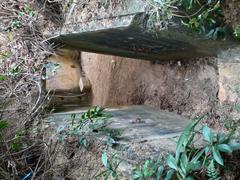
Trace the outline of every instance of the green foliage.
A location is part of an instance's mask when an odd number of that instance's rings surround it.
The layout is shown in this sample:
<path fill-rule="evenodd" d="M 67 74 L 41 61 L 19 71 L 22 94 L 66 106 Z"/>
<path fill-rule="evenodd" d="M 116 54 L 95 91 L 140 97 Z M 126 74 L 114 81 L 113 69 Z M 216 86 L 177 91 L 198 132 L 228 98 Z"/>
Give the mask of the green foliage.
<path fill-rule="evenodd" d="M 149 0 L 145 1 L 153 8 L 149 11 L 149 17 L 147 23 L 147 28 L 151 30 L 160 29 L 166 29 L 170 20 L 171 20 L 173 16 L 172 9 L 173 5 L 178 1 L 176 0 Z"/>
<path fill-rule="evenodd" d="M 116 143 L 115 139 L 116 139 L 121 135 L 121 131 L 116 129 L 112 130 L 107 128 L 106 126 L 111 122 L 108 121 L 111 116 L 108 114 L 104 112 L 104 108 L 97 106 L 92 108 L 91 108 L 86 112 L 83 113 L 80 118 L 76 116 L 78 115 L 76 114 L 72 114 L 70 115 L 70 119 L 71 123 L 67 130 L 65 130 L 65 127 L 59 127 L 58 130 L 59 134 L 60 132 L 59 140 L 63 140 L 67 137 L 69 136 L 73 136 L 78 137 L 78 141 L 79 145 L 84 146 L 82 147 L 88 148 L 90 147 L 90 143 L 88 142 L 87 137 L 97 133 L 103 135 L 107 137 L 106 141 L 103 141 L 109 146 L 111 146 Z"/>
<path fill-rule="evenodd" d="M 20 28 L 23 26 L 22 19 L 25 18 L 31 18 L 35 16 L 36 14 L 37 13 L 33 10 L 31 8 L 28 4 L 23 5 L 25 6 L 19 6 L 19 10 L 20 9 L 17 13 L 17 18 L 16 18 L 11 21 L 8 29 L 11 30 L 15 29 Z"/>
<path fill-rule="evenodd" d="M 240 25 L 238 25 L 238 26 L 234 28 L 234 34 L 237 40 L 240 40 Z"/>
<path fill-rule="evenodd" d="M 134 169 L 132 175 L 133 180 L 143 180 L 151 178 L 156 177 L 157 180 L 159 180 L 162 175 L 164 168 L 159 161 L 156 162 L 152 160 L 146 160 L 144 164 L 144 165 Z"/>
<path fill-rule="evenodd" d="M 28 4 L 25 4 L 21 12 L 19 12 L 19 16 L 25 16 L 23 15 L 27 16 L 26 15 L 31 17 L 35 16 L 36 12 L 33 10 L 31 8 Z"/>
<path fill-rule="evenodd" d="M 1 131 L 1 130 L 5 129 L 9 127 L 9 123 L 5 120 L 0 120 L 0 133 Z"/>
<path fill-rule="evenodd" d="M 22 136 L 23 132 L 19 129 L 15 132 L 15 134 L 14 138 L 10 141 L 10 146 L 11 150 L 17 151 L 21 149 L 22 145 L 21 140 L 22 140 Z M 2 131 L 10 127 L 10 123 L 9 125 L 8 121 L 4 120 L 0 120 L 0 140 L 2 137 Z"/>
<path fill-rule="evenodd" d="M 0 75 L 0 81 L 4 81 L 5 80 L 5 76 L 4 75 Z"/>
<path fill-rule="evenodd" d="M 112 176 L 114 180 L 117 180 L 118 178 L 117 169 L 119 166 L 121 162 L 116 163 L 115 155 L 110 155 L 112 156 L 108 159 L 106 151 L 102 153 L 102 157 L 101 158 L 102 163 L 105 169 L 104 171 L 99 173 L 95 178 L 104 176 L 104 180 L 108 180 L 110 176 Z"/>
<path fill-rule="evenodd" d="M 15 64 L 16 63 L 13 63 L 8 67 L 7 72 L 8 77 L 9 76 L 13 76 L 21 73 L 22 70 L 20 66 Z"/>
<path fill-rule="evenodd" d="M 17 19 L 15 19 L 11 21 L 9 29 L 10 27 L 11 31 L 13 29 L 21 28 L 22 26 L 21 21 Z"/>
<path fill-rule="evenodd" d="M 18 129 L 15 134 L 15 136 L 12 140 L 10 144 L 11 149 L 15 151 L 19 151 L 22 147 L 22 142 L 21 144 L 22 138 L 23 133 L 22 130 Z"/>
<path fill-rule="evenodd" d="M 83 113 L 77 123 L 76 120 L 76 114 L 71 114 L 71 125 L 67 133 L 68 137 L 69 135 L 71 136 L 73 135 L 78 137 L 79 139 L 78 143 L 86 148 L 88 148 L 90 144 L 89 143 L 86 138 L 89 134 L 90 133 L 95 131 L 99 131 L 108 124 L 107 120 L 110 116 L 108 114 L 104 113 L 104 108 L 97 106 L 96 107 L 90 108 L 87 112 Z"/>
<path fill-rule="evenodd" d="M 97 106 L 95 107 L 94 107 L 90 109 L 81 116 L 81 120 L 84 121 L 84 120 L 88 120 L 88 119 L 92 121 L 95 119 L 104 118 L 104 119 L 108 117 L 109 117 L 106 113 L 102 112 L 104 111 L 104 108 Z"/>
<path fill-rule="evenodd" d="M 176 148 L 175 155 L 169 154 L 166 160 L 167 168 L 159 164 L 155 165 L 150 161 L 146 161 L 142 169 L 135 169 L 133 172 L 133 179 L 137 180 L 146 179 L 152 177 L 157 177 L 159 179 L 165 177 L 164 179 L 171 179 L 174 174 L 178 180 L 193 179 L 196 174 L 207 170 L 206 175 L 211 180 L 219 179 L 218 173 L 217 169 L 223 169 L 224 165 L 224 162 L 222 154 L 227 153 L 227 154 L 240 149 L 240 143 L 234 142 L 234 135 L 236 128 L 230 128 L 230 130 L 227 134 L 221 133 L 216 133 L 212 130 L 206 125 L 202 127 L 200 132 L 195 130 L 198 124 L 203 117 L 201 117 L 193 121 L 188 125 L 180 136 Z M 195 138 L 196 134 L 201 134 L 202 139 L 206 142 L 200 147 L 195 147 Z M 161 168 L 160 169 L 160 176 L 156 176 L 157 169 Z"/>
<path fill-rule="evenodd" d="M 195 148 L 193 141 L 195 135 L 194 128 L 199 121 L 199 119 L 190 124 L 184 131 L 180 137 L 177 146 L 175 157 L 171 155 L 167 158 L 167 163 L 170 168 L 174 170 L 178 178 L 181 179 L 192 178 L 191 174 L 195 171 L 206 168 L 208 167 L 210 163 L 215 163 L 223 166 L 224 162 L 221 153 L 230 153 L 234 150 L 233 147 L 233 143 L 231 143 L 232 136 L 232 132 L 226 135 L 221 133 L 215 134 L 208 126 L 204 126 L 201 133 L 203 138 L 207 143 L 205 146 L 200 149 Z M 240 143 L 236 145 L 240 148 Z M 179 151 L 179 146 L 183 147 Z"/>
<path fill-rule="evenodd" d="M 235 110 L 240 113 L 240 103 L 236 103 L 234 107 Z"/>
<path fill-rule="evenodd" d="M 100 4 L 105 8 L 107 9 L 110 5 L 111 4 L 111 0 L 100 0 Z"/>
<path fill-rule="evenodd" d="M 2 63 L 7 59 L 11 57 L 11 53 L 8 51 L 0 50 L 0 66 L 1 64 Z"/>
<path fill-rule="evenodd" d="M 219 180 L 220 178 L 218 175 L 218 173 L 215 167 L 214 162 L 215 161 L 211 161 L 208 166 L 207 168 L 207 172 L 206 173 L 209 180 Z"/>
<path fill-rule="evenodd" d="M 240 93 L 240 84 L 236 85 L 234 89 L 236 93 Z M 240 29 L 239 32 L 240 33 Z M 239 38 L 239 40 L 240 40 L 240 39 Z M 240 34 L 239 34 L 239 35 L 240 35 Z"/>
<path fill-rule="evenodd" d="M 199 160 L 205 151 L 201 150 L 196 150 L 193 146 L 193 142 L 194 136 L 197 134 L 193 131 L 197 125 L 203 117 L 202 117 L 195 120 L 186 127 L 186 128 L 181 135 L 177 143 L 175 158 L 173 155 L 169 155 L 167 159 L 167 164 L 170 168 L 169 173 L 173 171 L 174 172 L 175 172 L 177 176 L 180 180 L 192 178 L 191 175 L 192 172 L 200 169 L 201 167 L 201 163 Z M 194 156 L 192 156 L 193 151 L 194 152 Z"/>
<path fill-rule="evenodd" d="M 181 0 L 180 3 L 180 7 L 187 15 L 181 17 L 182 19 L 182 23 L 188 27 L 200 33 L 205 35 L 208 38 L 215 39 L 224 38 L 226 33 L 226 28 L 224 24 L 223 26 L 224 18 L 223 13 L 221 8 L 220 5 L 220 0 L 196 1 L 198 0 Z"/>
<path fill-rule="evenodd" d="M 182 24 L 193 30 L 198 32 L 206 36 L 206 38 L 217 39 L 224 38 L 226 34 L 227 30 L 226 26 L 224 24 L 224 17 L 223 12 L 220 5 L 221 0 L 210 0 L 206 1 L 190 0 L 146 0 L 152 8 L 149 14 L 150 14 L 149 19 L 147 25 L 150 30 L 152 27 L 160 29 L 167 27 L 172 17 L 177 17 L 181 19 Z M 237 32 L 239 31 L 234 31 Z"/>

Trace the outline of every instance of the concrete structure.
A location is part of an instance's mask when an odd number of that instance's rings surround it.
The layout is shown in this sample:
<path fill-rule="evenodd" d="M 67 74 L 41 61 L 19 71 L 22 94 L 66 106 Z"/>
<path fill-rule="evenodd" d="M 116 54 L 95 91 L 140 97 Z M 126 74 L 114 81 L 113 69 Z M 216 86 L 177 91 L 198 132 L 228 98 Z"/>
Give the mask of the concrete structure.
<path fill-rule="evenodd" d="M 108 54 L 133 58 L 139 59 L 160 60 L 168 60 L 184 58 L 191 58 L 217 55 L 220 50 L 235 46 L 236 42 L 229 40 L 220 41 L 212 40 L 208 40 L 203 36 L 191 31 L 182 25 L 180 21 L 181 19 L 174 18 L 170 20 L 161 15 L 163 20 L 153 22 L 153 26 L 158 26 L 153 30 L 149 24 L 152 20 L 149 14 L 151 14 L 150 5 L 145 0 L 127 0 L 121 3 L 120 2 L 115 5 L 110 5 L 107 7 L 97 6 L 98 2 L 94 0 L 93 1 L 85 4 L 83 7 L 81 3 L 73 3 L 65 24 L 61 30 L 51 41 L 58 43 L 65 46 L 65 47 L 78 49 L 84 51 Z"/>
<path fill-rule="evenodd" d="M 186 117 L 192 118 L 197 115 L 208 114 L 210 124 L 216 119 L 229 119 L 240 120 L 240 57 L 238 44 L 234 41 L 229 39 L 222 41 L 208 40 L 198 34 L 191 32 L 180 24 L 179 19 L 168 20 L 168 29 L 163 25 L 158 31 L 152 32 L 148 29 L 149 16 L 147 12 L 148 6 L 145 1 L 131 0 L 103 9 L 94 7 L 94 0 L 83 6 L 73 3 L 65 24 L 60 33 L 53 37 L 50 41 L 62 47 L 82 53 L 76 60 L 69 56 L 63 61 L 58 57 L 60 66 L 52 80 L 47 80 L 49 90 L 54 89 L 62 90 L 66 96 L 56 95 L 55 105 L 63 105 L 59 110 L 63 112 L 54 114 L 46 120 L 53 128 L 66 127 L 71 114 L 76 112 L 78 117 L 83 111 L 79 106 L 97 105 L 118 107 L 108 109 L 114 115 L 108 128 L 125 130 L 117 144 L 111 151 L 116 153 L 119 159 L 123 160 L 123 164 L 120 168 L 122 172 L 129 174 L 132 166 L 138 164 L 144 160 L 162 155 L 169 151 L 174 151 L 176 139 L 189 121 Z M 84 94 L 80 93 L 79 85 L 82 70 L 91 83 L 91 91 Z M 82 167 L 77 165 L 70 173 L 78 177 L 91 177 L 88 173 L 91 168 L 81 175 L 79 172 L 85 172 Z M 86 165 L 94 168 L 97 163 L 97 159 L 86 162 Z M 141 104 L 152 106 L 159 110 L 153 109 L 147 106 L 137 106 L 121 107 L 117 105 L 136 105 Z M 63 162 L 68 161 L 66 157 L 59 155 Z M 172 113 L 158 109 L 173 111 Z M 51 62 L 56 62 L 52 57 Z M 84 158 L 78 157 L 77 161 Z"/>

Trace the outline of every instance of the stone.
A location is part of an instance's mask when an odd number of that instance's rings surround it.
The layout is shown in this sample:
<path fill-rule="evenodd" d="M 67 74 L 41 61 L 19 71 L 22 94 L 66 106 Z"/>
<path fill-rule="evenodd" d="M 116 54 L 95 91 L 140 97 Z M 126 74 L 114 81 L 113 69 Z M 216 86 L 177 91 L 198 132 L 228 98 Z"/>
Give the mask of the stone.
<path fill-rule="evenodd" d="M 81 76 L 79 80 L 79 84 L 80 92 L 89 92 L 91 89 L 91 84 L 88 78 L 86 77 Z"/>

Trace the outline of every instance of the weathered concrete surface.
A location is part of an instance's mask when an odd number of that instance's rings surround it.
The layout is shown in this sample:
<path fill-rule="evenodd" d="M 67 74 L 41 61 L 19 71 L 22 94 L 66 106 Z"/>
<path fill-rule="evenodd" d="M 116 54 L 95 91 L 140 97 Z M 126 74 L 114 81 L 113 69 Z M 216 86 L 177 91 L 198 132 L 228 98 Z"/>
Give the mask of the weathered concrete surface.
<path fill-rule="evenodd" d="M 113 116 L 109 119 L 110 125 L 106 126 L 111 129 L 123 130 L 120 139 L 119 144 L 123 144 L 143 142 L 147 141 L 163 139 L 170 139 L 179 135 L 185 127 L 189 121 L 188 119 L 176 114 L 167 111 L 159 110 L 146 106 L 140 105 L 142 106 L 138 106 L 122 106 L 114 108 L 108 108 L 105 110 Z M 55 113 L 46 119 L 49 122 L 55 124 L 56 127 L 66 127 L 69 125 L 71 119 L 70 116 L 73 113 L 80 115 L 87 110 L 87 107 L 83 108 L 77 108 L 74 110 Z M 172 150 L 171 147 L 166 144 L 165 148 Z"/>
<path fill-rule="evenodd" d="M 222 41 L 206 40 L 206 38 L 190 31 L 186 28 L 182 26 L 179 19 L 174 19 L 169 22 L 168 28 L 159 27 L 160 31 L 150 32 L 148 30 L 148 26 L 149 16 L 146 11 L 148 6 L 145 1 L 128 0 L 127 3 L 120 3 L 116 5 L 115 9 L 111 9 L 107 8 L 105 11 L 100 8 L 95 7 L 98 3 L 94 0 L 89 6 L 93 9 L 89 12 L 80 11 L 86 9 L 79 7 L 77 3 L 71 20 L 71 18 L 64 25 L 59 35 L 55 37 L 51 40 L 71 48 L 76 48 L 83 51 L 102 53 L 141 59 L 160 60 L 185 58 L 200 57 L 204 56 L 215 55 L 222 49 L 234 46 L 236 43 L 232 41 Z M 86 18 L 82 15 L 88 16 L 90 12 L 90 17 Z"/>
<path fill-rule="evenodd" d="M 181 27 L 176 27 L 172 30 L 168 29 L 155 34 L 151 34 L 140 29 L 135 27 L 131 27 L 127 28 L 120 28 L 104 30 L 93 32 L 76 33 L 72 33 L 67 35 L 61 35 L 53 40 L 56 42 L 62 44 L 69 48 L 75 48 L 84 51 L 94 52 L 128 57 L 133 58 L 155 60 L 168 60 L 173 59 L 188 58 L 208 56 L 214 56 L 223 48 L 234 46 L 234 42 L 220 42 L 207 40 L 203 40 L 195 39 L 190 36 L 188 36 L 182 31 L 178 29 Z"/>
<path fill-rule="evenodd" d="M 174 151 L 176 144 L 176 139 L 189 122 L 189 120 L 176 114 L 165 111 L 161 111 L 145 106 L 127 106 L 123 107 L 109 108 L 106 111 L 112 115 L 108 122 L 112 122 L 108 127 L 111 129 L 122 129 L 123 131 L 117 144 L 107 153 L 116 153 L 116 155 L 119 160 L 124 160 L 118 170 L 129 175 L 133 166 L 134 166 L 147 159 L 152 159 L 161 156 L 170 151 Z M 83 168 L 85 173 L 88 166 L 88 171 L 96 171 L 96 169 L 92 169 L 92 166 L 99 166 L 100 156 L 97 152 L 94 156 L 91 149 L 88 153 L 75 149 L 66 154 L 66 155 L 62 154 L 58 158 L 62 161 L 58 161 L 58 163 L 66 164 L 69 160 L 73 166 L 74 163 L 74 168 L 69 175 L 71 177 L 74 173 L 74 176 L 78 175 L 77 178 L 84 177 L 81 171 Z M 81 108 L 70 111 L 54 114 L 47 118 L 45 125 L 49 126 L 56 130 L 50 132 L 51 136 L 55 134 L 58 129 L 64 130 L 65 127 L 71 123 L 71 114 L 76 113 L 78 118 L 87 108 Z M 78 164 L 86 159 L 82 156 L 80 161 L 78 162 L 79 154 L 76 153 L 93 154 L 90 162 L 88 159 L 84 164 Z M 67 158 L 73 151 L 75 154 L 74 158 L 70 159 Z M 102 139 L 103 138 L 96 133 L 92 135 L 98 139 Z M 102 150 L 99 146 L 97 150 Z M 86 172 L 88 175 L 93 173 Z M 61 160 L 65 158 L 65 162 Z M 95 161 L 93 157 L 96 157 Z"/>

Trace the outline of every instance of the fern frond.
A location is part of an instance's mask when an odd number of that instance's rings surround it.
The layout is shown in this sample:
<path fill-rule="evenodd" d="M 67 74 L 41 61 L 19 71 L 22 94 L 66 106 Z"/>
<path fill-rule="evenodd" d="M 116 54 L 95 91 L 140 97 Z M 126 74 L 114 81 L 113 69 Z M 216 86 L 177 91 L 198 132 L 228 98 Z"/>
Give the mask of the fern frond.
<path fill-rule="evenodd" d="M 220 178 L 218 173 L 215 167 L 213 159 L 209 164 L 207 168 L 207 172 L 206 172 L 208 179 L 209 180 L 219 180 Z"/>

